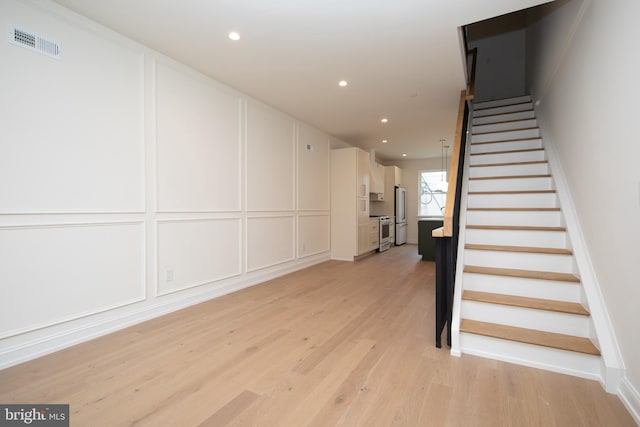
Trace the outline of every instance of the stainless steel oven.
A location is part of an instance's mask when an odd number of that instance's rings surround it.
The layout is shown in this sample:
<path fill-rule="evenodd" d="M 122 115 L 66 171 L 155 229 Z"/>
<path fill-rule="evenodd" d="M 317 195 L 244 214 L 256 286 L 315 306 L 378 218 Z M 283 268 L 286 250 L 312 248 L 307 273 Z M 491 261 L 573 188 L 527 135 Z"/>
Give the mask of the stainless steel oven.
<path fill-rule="evenodd" d="M 379 251 L 381 252 L 390 249 L 391 243 L 391 229 L 394 225 L 393 221 L 391 220 L 389 216 L 380 216 L 379 219 L 380 224 L 379 229 Z"/>

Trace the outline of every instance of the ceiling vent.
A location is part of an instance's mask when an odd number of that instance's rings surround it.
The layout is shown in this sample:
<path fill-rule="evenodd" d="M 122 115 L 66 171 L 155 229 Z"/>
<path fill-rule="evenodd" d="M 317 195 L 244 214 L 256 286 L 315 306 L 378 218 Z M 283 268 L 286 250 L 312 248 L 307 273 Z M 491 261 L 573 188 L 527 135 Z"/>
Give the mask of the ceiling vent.
<path fill-rule="evenodd" d="M 53 41 L 44 38 L 40 36 L 24 30 L 13 27 L 9 33 L 9 40 L 12 44 L 20 46 L 57 59 L 61 59 L 61 52 L 60 45 Z"/>

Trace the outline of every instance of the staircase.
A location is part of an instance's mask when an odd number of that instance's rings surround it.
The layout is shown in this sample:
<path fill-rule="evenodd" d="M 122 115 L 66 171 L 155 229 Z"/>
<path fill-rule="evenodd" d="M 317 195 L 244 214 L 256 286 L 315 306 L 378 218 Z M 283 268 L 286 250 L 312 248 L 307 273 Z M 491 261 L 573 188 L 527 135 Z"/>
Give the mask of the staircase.
<path fill-rule="evenodd" d="M 580 277 L 569 242 L 563 217 L 530 98 L 526 96 L 474 104 L 466 208 L 461 302 L 460 306 L 459 347 L 464 352 L 591 378 L 597 377 L 600 371 L 601 357 Z"/>

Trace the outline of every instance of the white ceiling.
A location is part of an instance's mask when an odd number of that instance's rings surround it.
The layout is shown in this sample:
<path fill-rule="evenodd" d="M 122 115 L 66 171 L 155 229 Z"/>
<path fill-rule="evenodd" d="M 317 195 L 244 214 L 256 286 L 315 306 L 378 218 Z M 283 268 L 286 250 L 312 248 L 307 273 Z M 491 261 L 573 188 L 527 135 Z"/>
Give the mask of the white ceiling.
<path fill-rule="evenodd" d="M 55 0 L 60 4 L 310 124 L 346 142 L 369 150 L 374 148 L 379 160 L 401 159 L 402 152 L 410 159 L 440 156 L 440 138 L 451 141 L 454 133 L 459 93 L 465 87 L 464 60 L 458 28 L 463 25 L 544 3 L 550 0 L 156 0 Z M 240 32 L 241 41 L 233 42 L 227 38 L 228 31 Z M 341 78 L 350 82 L 345 89 L 336 85 Z M 387 125 L 380 122 L 382 117 L 389 117 Z"/>

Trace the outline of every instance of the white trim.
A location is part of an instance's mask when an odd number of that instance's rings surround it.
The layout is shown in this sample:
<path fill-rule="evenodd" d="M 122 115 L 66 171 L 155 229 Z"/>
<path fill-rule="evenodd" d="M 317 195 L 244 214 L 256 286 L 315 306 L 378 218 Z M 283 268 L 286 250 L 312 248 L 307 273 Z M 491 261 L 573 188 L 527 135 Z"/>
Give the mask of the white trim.
<path fill-rule="evenodd" d="M 575 208 L 556 148 L 552 137 L 544 133 L 544 129 L 548 129 L 543 112 L 539 103 L 535 106 L 536 114 L 543 137 L 544 145 L 551 172 L 554 179 L 557 194 L 565 221 L 574 256 L 580 275 L 582 284 L 588 303 L 602 357 L 603 365 L 601 369 L 601 376 L 605 390 L 610 393 L 614 393 L 619 389 L 624 370 L 624 364 L 615 334 L 593 266 Z"/>
<path fill-rule="evenodd" d="M 307 257 L 303 260 L 299 260 L 277 268 L 268 269 L 258 274 L 245 275 L 241 280 L 230 280 L 201 292 L 172 298 L 164 297 L 147 306 L 144 302 L 119 309 L 105 315 L 85 318 L 76 326 L 69 326 L 58 332 L 52 332 L 40 337 L 36 337 L 0 349 L 0 370 L 7 368 L 119 330 L 193 305 L 253 286 L 283 275 L 329 260 L 329 252 L 320 255 Z"/>
<path fill-rule="evenodd" d="M 640 392 L 634 388 L 632 384 L 629 379 L 625 376 L 622 380 L 618 391 L 618 395 L 625 406 L 626 407 L 636 423 L 640 426 Z"/>

